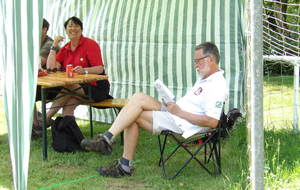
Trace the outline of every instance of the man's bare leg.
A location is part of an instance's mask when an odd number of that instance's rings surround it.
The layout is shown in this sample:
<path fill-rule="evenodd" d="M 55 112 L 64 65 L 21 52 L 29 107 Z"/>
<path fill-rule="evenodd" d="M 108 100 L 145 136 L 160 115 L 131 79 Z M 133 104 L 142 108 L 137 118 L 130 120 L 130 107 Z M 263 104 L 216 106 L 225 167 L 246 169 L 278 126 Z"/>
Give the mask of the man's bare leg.
<path fill-rule="evenodd" d="M 133 95 L 130 99 L 128 103 L 121 111 L 118 115 L 116 119 L 108 131 L 114 135 L 115 136 L 117 135 L 128 127 L 132 125 L 140 116 L 142 112 L 147 111 L 160 110 L 161 106 L 160 102 L 154 98 L 148 95 L 142 93 L 138 93 Z"/>
<path fill-rule="evenodd" d="M 137 121 L 132 124 L 131 126 L 127 127 L 124 131 L 124 143 L 123 158 L 125 158 L 129 160 L 133 160 L 134 155 L 138 141 L 139 135 L 139 129 L 142 128 L 146 130 L 151 133 L 152 133 L 153 129 L 152 125 L 153 121 L 152 115 L 152 111 L 143 111 L 140 116 L 137 120 Z"/>
<path fill-rule="evenodd" d="M 152 114 L 149 114 L 154 110 L 160 110 L 161 106 L 161 103 L 152 97 L 142 93 L 138 93 L 133 96 L 125 107 L 121 111 L 112 125 L 109 130 L 95 139 L 90 141 L 85 139 L 81 142 L 81 146 L 86 150 L 99 152 L 103 154 L 110 154 L 112 149 L 111 148 L 112 141 L 111 140 L 114 136 L 118 135 L 120 132 L 125 131 L 125 142 L 127 138 L 128 140 L 124 147 L 127 150 L 125 154 L 131 159 L 137 142 L 138 136 L 138 131 L 139 127 L 141 127 L 151 132 L 152 132 Z"/>
<path fill-rule="evenodd" d="M 152 116 L 152 112 L 154 111 L 143 111 L 139 116 L 134 123 L 129 126 L 126 127 L 124 133 L 125 131 L 124 138 L 125 138 L 123 156 L 119 158 L 117 163 L 115 162 L 111 165 L 105 167 L 101 167 L 97 169 L 100 175 L 105 176 L 115 177 L 130 176 L 133 174 L 133 167 L 131 163 L 132 160 L 135 152 L 138 141 L 139 135 L 139 129 L 142 128 L 152 133 L 153 130 L 152 125 L 153 121 Z"/>

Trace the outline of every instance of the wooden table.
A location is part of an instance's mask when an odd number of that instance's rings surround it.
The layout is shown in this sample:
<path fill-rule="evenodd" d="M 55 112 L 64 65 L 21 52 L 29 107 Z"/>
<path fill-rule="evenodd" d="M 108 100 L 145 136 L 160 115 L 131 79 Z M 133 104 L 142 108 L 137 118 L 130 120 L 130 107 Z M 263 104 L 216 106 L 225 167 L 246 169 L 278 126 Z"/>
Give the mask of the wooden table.
<path fill-rule="evenodd" d="M 87 83 L 100 80 L 104 80 L 108 79 L 107 75 L 87 74 L 80 74 L 74 73 L 74 77 L 72 78 L 68 78 L 65 72 L 57 72 L 55 73 L 51 73 L 45 76 L 39 77 L 38 76 L 37 84 L 43 88 L 51 88 L 55 87 L 64 86 L 72 84 Z"/>
<path fill-rule="evenodd" d="M 92 82 L 100 80 L 104 80 L 108 79 L 108 75 L 87 74 L 80 74 L 74 73 L 74 77 L 72 78 L 68 78 L 65 72 L 57 72 L 55 73 L 51 73 L 45 76 L 39 77 L 38 76 L 37 85 L 41 86 L 41 90 L 42 110 L 42 126 L 43 130 L 42 135 L 42 141 L 43 159 L 46 160 L 48 159 L 47 148 L 47 134 L 46 113 L 46 102 L 47 104 L 46 96 L 47 90 L 56 87 L 62 87 L 73 84 L 79 84 Z M 69 94 L 76 94 L 76 92 L 73 92 Z M 90 97 L 90 89 L 88 97 Z"/>

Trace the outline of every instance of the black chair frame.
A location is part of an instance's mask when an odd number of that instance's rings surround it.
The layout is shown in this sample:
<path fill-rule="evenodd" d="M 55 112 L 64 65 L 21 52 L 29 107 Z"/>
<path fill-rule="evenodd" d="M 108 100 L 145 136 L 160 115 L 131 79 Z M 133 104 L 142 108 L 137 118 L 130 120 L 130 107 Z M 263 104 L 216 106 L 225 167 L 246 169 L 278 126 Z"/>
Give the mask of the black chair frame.
<path fill-rule="evenodd" d="M 223 111 L 220 119 L 217 128 L 209 130 L 208 132 L 202 133 L 198 133 L 186 139 L 184 139 L 181 135 L 168 130 L 162 131 L 158 137 L 158 141 L 160 153 L 159 166 L 162 168 L 164 177 L 168 179 L 173 179 L 177 176 L 186 168 L 189 163 L 193 160 L 202 168 L 211 175 L 217 175 L 221 174 L 221 135 L 222 131 L 227 130 L 226 124 L 227 118 Z M 174 174 L 170 175 L 167 174 L 166 164 L 171 158 L 179 149 L 183 149 L 184 151 L 188 153 L 189 157 L 180 168 L 176 170 Z M 192 150 L 188 146 L 184 146 L 190 142 L 196 140 L 200 138 L 204 139 L 203 143 Z M 166 153 L 166 147 L 168 139 L 175 141 L 176 145 L 170 153 Z M 204 149 L 204 159 L 202 158 L 201 160 L 197 157 L 202 149 Z M 210 164 L 210 168 L 208 168 L 208 164 Z"/>

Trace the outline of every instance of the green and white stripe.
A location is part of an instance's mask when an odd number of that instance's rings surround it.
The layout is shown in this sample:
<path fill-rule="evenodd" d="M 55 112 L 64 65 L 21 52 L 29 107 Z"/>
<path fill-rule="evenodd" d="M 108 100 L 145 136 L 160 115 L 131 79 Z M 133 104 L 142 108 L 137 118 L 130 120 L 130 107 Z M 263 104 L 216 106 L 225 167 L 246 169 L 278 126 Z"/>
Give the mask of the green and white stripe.
<path fill-rule="evenodd" d="M 100 43 L 104 60 L 111 83 L 111 94 L 115 97 L 123 98 L 128 97 L 137 92 L 142 92 L 158 97 L 153 87 L 153 81 L 159 77 L 174 93 L 177 97 L 181 97 L 197 78 L 192 62 L 194 47 L 204 41 L 214 41 L 221 51 L 221 68 L 225 70 L 226 76 L 230 90 L 230 94 L 227 108 L 235 107 L 243 109 L 244 99 L 245 50 L 243 23 L 244 3 L 239 0 L 135 0 L 112 0 L 108 1 L 84 0 L 66 0 L 62 1 L 48 0 L 45 6 L 49 11 L 45 10 L 46 16 L 50 23 L 50 32 L 52 36 L 63 33 L 63 22 L 69 17 L 75 15 L 83 19 L 85 36 L 93 38 Z M 113 120 L 112 112 L 96 111 L 97 120 L 108 122 Z"/>
<path fill-rule="evenodd" d="M 42 23 L 42 12 L 43 2 L 38 0 L 12 0 L 8 1 L 0 1 L 0 16 L 1 20 L 0 31 L 0 57 L 1 79 L 3 90 L 3 98 L 9 137 L 10 154 L 14 183 L 14 189 L 21 190 L 27 189 L 28 167 L 32 121 L 33 108 L 35 100 L 36 83 L 39 60 L 40 34 Z"/>

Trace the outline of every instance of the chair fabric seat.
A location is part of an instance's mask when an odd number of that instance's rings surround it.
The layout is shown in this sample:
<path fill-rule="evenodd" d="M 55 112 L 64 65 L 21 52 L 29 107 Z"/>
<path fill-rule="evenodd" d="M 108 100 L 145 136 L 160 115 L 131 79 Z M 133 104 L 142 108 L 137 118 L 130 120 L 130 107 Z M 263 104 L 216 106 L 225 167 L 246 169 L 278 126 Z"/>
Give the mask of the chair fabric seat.
<path fill-rule="evenodd" d="M 177 138 L 180 142 L 186 142 L 184 143 L 194 141 L 200 138 L 205 136 L 206 135 L 211 134 L 211 133 L 216 131 L 218 129 L 209 129 L 208 131 L 204 132 L 197 133 L 190 137 L 186 139 L 183 136 L 182 138 L 182 134 L 175 133 L 171 131 L 167 130 L 162 131 L 160 134 L 161 135 L 171 134 Z"/>

